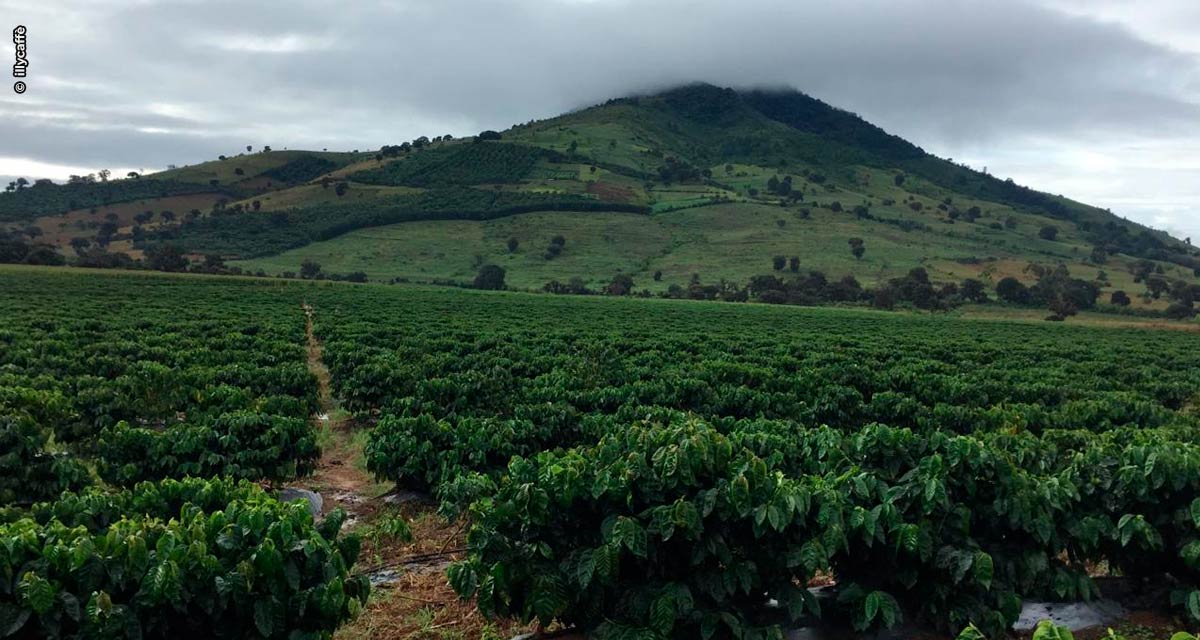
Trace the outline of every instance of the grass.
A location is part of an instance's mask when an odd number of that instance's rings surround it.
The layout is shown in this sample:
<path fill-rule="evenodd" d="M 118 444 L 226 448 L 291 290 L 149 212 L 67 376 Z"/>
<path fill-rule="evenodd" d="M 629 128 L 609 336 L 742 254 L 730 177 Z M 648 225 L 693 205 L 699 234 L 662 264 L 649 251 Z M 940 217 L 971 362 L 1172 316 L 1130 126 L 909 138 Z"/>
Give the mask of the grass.
<path fill-rule="evenodd" d="M 1029 261 L 1068 264 L 1074 276 L 1094 280 L 1102 269 L 1111 283 L 1102 295 L 1120 288 L 1135 296 L 1145 288 L 1133 282 L 1124 258 L 1114 258 L 1106 265 L 1090 264 L 1077 239 L 1064 232 L 1062 242 L 1033 241 L 1031 224 L 1019 224 L 1017 230 L 994 230 L 979 224 L 934 222 L 933 214 L 924 214 L 930 231 L 905 231 L 894 225 L 856 218 L 852 213 L 816 208 L 804 219 L 799 204 L 787 208 L 750 201 L 668 211 L 649 216 L 619 213 L 530 213 L 489 221 L 422 221 L 365 229 L 270 257 L 231 263 L 272 274 L 298 270 L 304 259 L 316 260 L 328 274 L 362 271 L 377 282 L 400 278 L 418 282 L 444 281 L 470 282 L 482 263 L 498 264 L 507 270 L 506 284 L 519 289 L 540 289 L 547 281 L 579 277 L 597 287 L 618 273 L 632 274 L 637 287 L 659 292 L 673 284 L 686 285 L 695 273 L 706 283 L 723 279 L 744 284 L 752 276 L 772 272 L 772 255 L 799 256 L 802 269 L 816 268 L 835 278 L 849 273 L 869 287 L 919 266 L 927 269 L 936 281 L 959 281 L 967 277 L 979 278 L 991 286 L 1007 275 L 1033 280 L 1024 270 Z M 551 237 L 560 234 L 568 239 L 562 256 L 548 261 L 542 256 Z M 860 261 L 851 256 L 847 242 L 850 237 L 866 238 L 866 253 Z M 1136 306 L 1162 308 L 1166 302 L 1135 299 Z M 519 239 L 519 250 L 509 254 L 505 243 L 510 236 Z M 662 281 L 653 281 L 655 271 L 662 271 Z"/>

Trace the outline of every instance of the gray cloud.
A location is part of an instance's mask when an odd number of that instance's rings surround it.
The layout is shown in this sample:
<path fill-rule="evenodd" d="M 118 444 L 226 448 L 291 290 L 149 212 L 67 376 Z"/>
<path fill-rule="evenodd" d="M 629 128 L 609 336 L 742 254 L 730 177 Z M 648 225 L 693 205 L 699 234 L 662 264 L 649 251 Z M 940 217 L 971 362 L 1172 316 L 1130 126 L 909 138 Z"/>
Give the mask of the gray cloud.
<path fill-rule="evenodd" d="M 1122 3 L 1073 0 L 855 0 L 818 4 L 779 0 L 494 0 L 422 0 L 327 4 L 314 2 L 44 2 L 37 4 L 0 0 L 0 12 L 30 27 L 30 92 L 0 98 L 0 172 L 12 171 L 17 158 L 62 165 L 139 167 L 198 162 L 249 144 L 299 148 L 372 148 L 421 135 L 464 134 L 555 114 L 620 95 L 696 80 L 736 86 L 788 84 L 854 112 L 941 155 L 988 166 L 993 173 L 1121 211 L 1146 222 L 1200 235 L 1199 195 L 1178 183 L 1200 175 L 1200 57 L 1178 37 L 1190 25 L 1200 30 L 1200 14 L 1188 0 L 1145 0 L 1132 15 Z M 1090 155 L 1122 154 L 1116 167 L 1074 162 Z M 1154 178 L 1167 157 L 1172 181 Z M 1106 187 L 1122 174 L 1120 195 Z"/>

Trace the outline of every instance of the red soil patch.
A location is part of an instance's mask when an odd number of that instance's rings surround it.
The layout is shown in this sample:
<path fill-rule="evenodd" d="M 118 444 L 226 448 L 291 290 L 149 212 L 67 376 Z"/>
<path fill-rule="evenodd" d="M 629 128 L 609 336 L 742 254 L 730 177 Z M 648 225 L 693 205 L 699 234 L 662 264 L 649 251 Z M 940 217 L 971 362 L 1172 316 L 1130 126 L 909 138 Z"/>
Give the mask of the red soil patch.
<path fill-rule="evenodd" d="M 632 202 L 635 198 L 635 193 L 629 187 L 603 182 L 589 182 L 587 185 L 587 192 L 597 196 L 600 200 L 619 203 L 627 203 Z"/>

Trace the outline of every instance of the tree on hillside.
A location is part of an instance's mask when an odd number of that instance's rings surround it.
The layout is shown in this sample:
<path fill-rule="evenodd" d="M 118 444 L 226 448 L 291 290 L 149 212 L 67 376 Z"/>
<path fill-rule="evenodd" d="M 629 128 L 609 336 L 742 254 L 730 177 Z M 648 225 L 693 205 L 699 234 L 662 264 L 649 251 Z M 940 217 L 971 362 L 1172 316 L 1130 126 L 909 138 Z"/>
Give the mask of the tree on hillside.
<path fill-rule="evenodd" d="M 634 282 L 631 276 L 623 274 L 617 274 L 612 279 L 609 284 L 605 286 L 604 292 L 609 295 L 623 296 L 628 295 L 632 292 L 634 286 Z"/>
<path fill-rule="evenodd" d="M 1003 301 L 1015 304 L 1026 304 L 1030 301 L 1030 297 L 1028 289 L 1024 284 L 1014 277 L 1009 276 L 1002 279 L 997 283 L 996 291 L 997 296 Z"/>
<path fill-rule="evenodd" d="M 799 264 L 800 262 L 798 256 L 793 256 L 789 258 L 788 265 L 789 271 L 796 274 L 799 270 Z"/>
<path fill-rule="evenodd" d="M 486 264 L 481 266 L 474 280 L 473 285 L 475 289 L 492 290 L 502 290 L 505 286 L 505 269 L 496 265 Z"/>
<path fill-rule="evenodd" d="M 321 265 L 311 258 L 307 258 L 302 263 L 300 267 L 300 277 L 307 279 L 316 279 L 321 273 L 322 269 Z"/>
<path fill-rule="evenodd" d="M 1041 228 L 1038 235 L 1042 239 L 1050 241 L 1056 240 L 1058 233 L 1058 228 L 1053 225 L 1046 225 Z"/>
<path fill-rule="evenodd" d="M 848 242 L 851 252 L 856 259 L 861 259 L 865 252 L 864 241 L 860 238 L 855 237 L 849 239 Z"/>
<path fill-rule="evenodd" d="M 1112 292 L 1110 300 L 1112 304 L 1117 306 L 1126 307 L 1132 303 L 1131 299 L 1125 291 L 1121 290 Z"/>
<path fill-rule="evenodd" d="M 493 130 L 484 130 L 475 137 L 475 142 L 493 141 L 502 139 L 502 134 Z"/>
<path fill-rule="evenodd" d="M 777 255 L 773 257 L 773 267 L 775 271 L 780 271 L 784 269 L 786 265 L 786 257 L 782 255 Z"/>
<path fill-rule="evenodd" d="M 561 255 L 564 249 L 566 240 L 564 236 L 560 235 L 555 235 L 550 242 L 543 257 L 547 260 L 551 260 Z"/>
<path fill-rule="evenodd" d="M 987 303 L 989 299 L 983 283 L 976 279 L 965 279 L 959 288 L 959 296 L 965 301 L 976 303 Z"/>
<path fill-rule="evenodd" d="M 507 243 L 507 248 L 509 253 L 515 253 L 519 246 L 519 240 L 514 236 L 508 238 Z"/>
<path fill-rule="evenodd" d="M 1146 283 L 1147 289 L 1151 296 L 1156 300 L 1160 298 L 1162 294 L 1169 290 L 1170 286 L 1169 282 L 1165 278 L 1154 276 L 1146 278 Z"/>
<path fill-rule="evenodd" d="M 175 272 L 184 271 L 189 265 L 188 259 L 184 256 L 181 248 L 174 245 L 158 245 L 147 249 L 145 253 L 147 266 L 152 269 L 162 271 Z"/>

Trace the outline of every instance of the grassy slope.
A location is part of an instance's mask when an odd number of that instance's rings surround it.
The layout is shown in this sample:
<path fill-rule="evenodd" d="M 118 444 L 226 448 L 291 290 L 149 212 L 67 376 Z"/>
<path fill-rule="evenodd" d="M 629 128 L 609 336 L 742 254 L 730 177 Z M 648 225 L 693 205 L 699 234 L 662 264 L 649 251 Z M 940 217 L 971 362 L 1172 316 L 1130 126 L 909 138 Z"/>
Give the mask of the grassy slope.
<path fill-rule="evenodd" d="M 925 266 L 936 279 L 951 280 L 974 276 L 992 283 L 1007 275 L 1021 276 L 1030 252 L 1015 248 L 1025 241 L 1019 230 L 993 233 L 1008 235 L 1013 248 L 983 245 L 970 233 L 958 233 L 960 227 L 976 226 L 960 222 L 936 233 L 906 232 L 896 227 L 823 210 L 814 211 L 810 220 L 799 219 L 796 208 L 734 203 L 645 216 L 620 213 L 531 213 L 490 221 L 434 221 L 406 223 L 362 230 L 271 257 L 233 263 L 272 274 L 298 270 L 303 259 L 314 259 L 329 273 L 366 272 L 374 281 L 399 277 L 418 281 L 451 280 L 469 283 L 481 263 L 503 265 L 510 287 L 537 289 L 553 278 L 562 281 L 578 276 L 597 286 L 616 273 L 632 274 L 638 287 L 660 292 L 671 284 L 686 284 L 694 272 L 708 283 L 722 278 L 742 283 L 753 275 L 770 272 L 772 255 L 799 256 L 803 267 L 821 268 L 833 277 L 851 273 L 866 285 L 902 274 L 914 266 Z M 1053 254 L 1038 256 L 1045 261 L 1068 260 L 1077 277 L 1094 278 L 1100 268 L 1072 259 L 1070 243 L 1046 243 Z M 1142 290 L 1116 259 L 1104 266 L 1114 289 Z M 566 251 L 558 258 L 546 261 L 542 252 L 556 233 L 567 237 Z M 855 261 L 845 239 L 855 236 L 868 237 L 865 257 Z M 976 264 L 961 264 L 952 258 L 972 256 L 997 258 Z M 521 246 L 510 255 L 505 241 L 516 236 Z M 663 272 L 661 283 L 651 279 L 657 269 Z"/>

